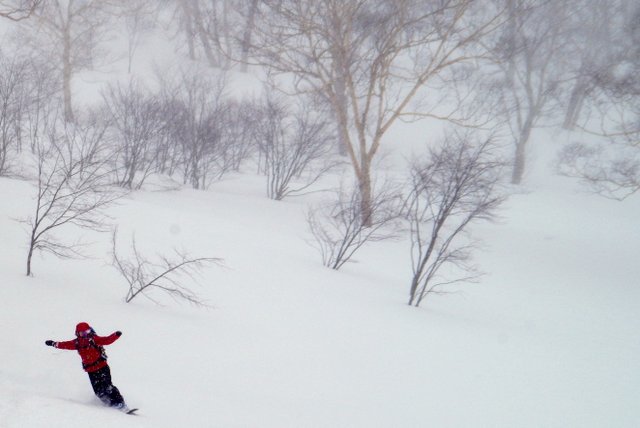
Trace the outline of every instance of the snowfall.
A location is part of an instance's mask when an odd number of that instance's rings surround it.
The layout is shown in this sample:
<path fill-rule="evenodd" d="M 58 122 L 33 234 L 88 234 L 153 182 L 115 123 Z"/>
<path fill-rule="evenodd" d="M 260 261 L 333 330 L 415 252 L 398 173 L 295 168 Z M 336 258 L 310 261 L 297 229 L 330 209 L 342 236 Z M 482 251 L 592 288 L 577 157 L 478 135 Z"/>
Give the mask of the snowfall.
<path fill-rule="evenodd" d="M 619 202 L 595 196 L 572 180 L 555 174 L 553 164 L 558 147 L 580 136 L 539 131 L 534 135 L 524 185 L 512 188 L 497 222 L 473 224 L 472 235 L 483 240 L 474 260 L 486 274 L 479 283 L 458 285 L 450 294 L 428 296 L 419 309 L 407 305 L 411 273 L 410 246 L 406 238 L 369 244 L 338 272 L 325 267 L 310 240 L 305 214 L 322 192 L 276 202 L 266 197 L 265 178 L 249 172 L 228 176 L 205 191 L 184 187 L 168 190 L 152 185 L 128 195 L 108 211 L 124 242 L 134 235 L 140 250 L 150 255 L 182 249 L 197 257 L 220 257 L 224 262 L 203 269 L 198 283 L 188 284 L 209 307 L 197 307 L 153 291 L 126 304 L 127 283 L 110 264 L 110 235 L 69 227 L 64 230 L 65 239 L 90 241 L 89 258 L 61 260 L 47 254 L 34 258 L 34 277 L 25 276 L 28 232 L 20 220 L 30 216 L 34 208 L 34 182 L 0 176 L 0 427 L 265 427 L 533 427 L 640 427 L 640 225 L 640 194 Z M 141 409 L 135 417 L 104 407 L 93 394 L 77 353 L 45 347 L 44 340 L 72 340 L 76 323 L 86 320 L 103 336 L 119 329 L 124 335 L 107 349 L 113 380 L 130 406 Z M 397 150 L 404 138 L 386 142 L 386 151 Z M 412 139 L 426 145 L 423 134 L 417 132 Z"/>

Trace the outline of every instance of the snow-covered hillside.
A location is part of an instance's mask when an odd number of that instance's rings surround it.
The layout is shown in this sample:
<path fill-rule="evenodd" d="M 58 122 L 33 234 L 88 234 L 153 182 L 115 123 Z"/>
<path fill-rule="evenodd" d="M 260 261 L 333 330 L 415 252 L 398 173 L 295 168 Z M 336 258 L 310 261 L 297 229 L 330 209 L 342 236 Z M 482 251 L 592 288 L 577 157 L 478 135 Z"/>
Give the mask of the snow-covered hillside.
<path fill-rule="evenodd" d="M 208 191 L 138 191 L 110 211 L 124 238 L 134 231 L 139 247 L 150 252 L 180 247 L 197 256 L 223 257 L 225 266 L 205 269 L 198 293 L 213 306 L 205 310 L 170 301 L 159 306 L 141 298 L 123 304 L 126 284 L 108 264 L 109 236 L 93 235 L 95 259 L 62 261 L 48 256 L 34 261 L 35 278 L 24 277 L 27 234 L 15 219 L 30 215 L 34 190 L 29 183 L 1 177 L 0 245 L 0 326 L 3 336 L 1 377 L 0 427 L 81 427 L 89 422 L 95 427 L 423 427 L 634 427 L 640 420 L 637 398 L 640 383 L 638 291 L 640 232 L 637 227 L 638 198 L 619 203 L 575 191 L 570 182 L 556 178 L 542 182 L 533 176 L 528 191 L 513 196 L 502 213 L 502 222 L 475 228 L 487 244 L 476 260 L 488 274 L 480 284 L 464 287 L 456 294 L 429 298 L 420 310 L 406 306 L 410 263 L 407 241 L 373 244 L 339 272 L 322 267 L 317 252 L 304 241 L 308 238 L 304 217 L 305 197 L 277 203 L 264 197 L 262 177 L 238 176 L 222 181 Z M 72 339 L 76 322 L 91 322 L 100 333 L 123 330 L 123 337 L 108 348 L 114 380 L 130 405 L 142 408 L 136 418 L 102 407 L 91 390 L 76 353 L 44 347 L 44 339 Z M 68 234 L 87 233 L 69 228 Z"/>
<path fill-rule="evenodd" d="M 419 309 L 407 306 L 411 274 L 410 244 L 406 238 L 369 244 L 338 272 L 324 267 L 317 251 L 311 246 L 305 211 L 320 193 L 273 202 L 265 196 L 265 178 L 248 171 L 226 176 L 207 190 L 146 188 L 132 193 L 108 210 L 124 250 L 134 233 L 138 248 L 148 257 L 181 249 L 196 257 L 220 257 L 224 264 L 203 269 L 199 284 L 189 285 L 209 306 L 202 309 L 157 293 L 125 303 L 127 283 L 110 264 L 111 236 L 71 227 L 57 229 L 70 241 L 80 238 L 94 243 L 87 249 L 92 258 L 63 260 L 39 254 L 33 262 L 34 277 L 26 277 L 28 231 L 21 221 L 32 215 L 36 190 L 32 182 L 0 176 L 0 428 L 182 428 L 423 428 L 513 428 L 632 428 L 640 426 L 640 262 L 640 194 L 618 203 L 580 190 L 574 181 L 554 175 L 551 164 L 559 146 L 571 138 L 535 130 L 525 184 L 513 189 L 496 222 L 473 225 L 473 234 L 485 242 L 474 258 L 485 275 L 480 283 L 459 286 L 446 295 L 429 295 Z M 113 380 L 131 407 L 140 407 L 139 416 L 129 416 L 103 406 L 94 395 L 77 353 L 46 347 L 45 340 L 72 340 L 76 323 L 86 320 L 102 335 L 121 329 L 123 336 L 107 348 Z M 184 54 L 176 54 L 169 30 L 159 39 L 150 34 L 135 56 L 134 69 L 141 81 L 186 60 Z M 110 80 L 128 81 L 125 59 L 118 60 L 105 69 L 74 75 L 74 96 L 79 106 L 100 101 L 100 86 Z M 425 139 L 421 122 L 391 129 L 382 149 L 391 167 Z M 230 73 L 229 92 L 256 94 L 261 86 L 249 75 Z M 336 185 L 341 176 L 326 178 Z"/>

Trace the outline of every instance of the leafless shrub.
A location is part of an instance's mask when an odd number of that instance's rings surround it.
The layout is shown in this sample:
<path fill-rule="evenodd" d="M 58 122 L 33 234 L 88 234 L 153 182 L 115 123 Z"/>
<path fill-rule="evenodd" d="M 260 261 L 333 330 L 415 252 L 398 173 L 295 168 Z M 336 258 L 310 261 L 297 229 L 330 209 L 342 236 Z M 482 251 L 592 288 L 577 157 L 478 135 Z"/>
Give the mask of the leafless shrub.
<path fill-rule="evenodd" d="M 67 243 L 57 237 L 54 232 L 65 226 L 72 225 L 96 231 L 107 231 L 106 216 L 103 209 L 123 195 L 110 187 L 111 179 L 111 171 L 108 166 L 109 158 L 102 155 L 104 132 L 88 130 L 91 126 L 81 129 L 67 122 L 63 126 L 51 125 L 48 131 L 48 144 L 38 144 L 37 159 L 37 191 L 33 216 L 23 220 L 29 227 L 30 236 L 27 263 L 27 275 L 32 275 L 32 258 L 35 251 L 44 251 L 63 258 L 81 255 L 79 242 Z"/>
<path fill-rule="evenodd" d="M 175 122 L 180 120 L 180 115 L 184 114 L 181 104 L 169 94 L 164 93 L 161 98 L 162 108 L 161 113 L 164 119 L 166 125 L 158 136 L 154 148 L 155 170 L 160 173 L 172 176 L 178 171 L 182 164 L 180 144 L 179 127 Z"/>
<path fill-rule="evenodd" d="M 113 173 L 113 169 L 107 166 L 107 162 L 112 158 L 111 141 L 108 132 L 111 123 L 108 118 L 104 118 L 100 110 L 89 109 L 80 118 L 81 120 L 77 123 L 62 122 L 59 126 L 57 131 L 49 132 L 48 139 L 53 147 L 57 147 L 62 153 L 61 159 L 68 165 L 77 164 L 80 174 L 84 173 L 86 168 L 91 168 L 92 165 L 100 165 L 100 171 L 106 175 Z"/>
<path fill-rule="evenodd" d="M 11 165 L 11 156 L 15 154 L 18 149 L 22 117 L 24 113 L 25 99 L 25 81 L 27 80 L 28 66 L 27 62 L 19 60 L 15 56 L 12 58 L 7 58 L 0 51 L 0 176 L 5 175 L 9 172 Z"/>
<path fill-rule="evenodd" d="M 426 159 L 414 161 L 411 170 L 411 191 L 405 205 L 405 214 L 410 226 L 411 251 L 413 276 L 411 282 L 409 304 L 418 306 L 429 293 L 438 292 L 441 287 L 455 283 L 475 280 L 479 274 L 469 262 L 474 245 L 473 241 L 460 243 L 461 237 L 472 222 L 478 220 L 491 220 L 495 215 L 495 211 L 505 198 L 498 189 L 504 163 L 496 159 L 494 145 L 490 139 L 478 144 L 472 141 L 468 135 L 453 134 L 448 136 L 439 147 L 430 150 Z M 463 276 L 454 278 L 444 275 L 441 268 L 446 265 L 450 265 L 463 272 Z"/>
<path fill-rule="evenodd" d="M 316 115 L 305 105 L 300 106 L 299 111 L 289 111 L 281 101 L 270 98 L 265 103 L 262 117 L 258 124 L 255 135 L 256 141 L 262 160 L 262 168 L 267 176 L 267 194 L 270 199 L 281 200 L 287 196 L 299 195 L 319 180 L 324 174 L 337 165 L 331 156 L 334 146 L 335 136 L 329 131 L 329 123 Z"/>
<path fill-rule="evenodd" d="M 112 239 L 112 255 L 113 265 L 128 283 L 128 291 L 124 301 L 128 303 L 138 296 L 143 295 L 153 301 L 149 294 L 153 291 L 160 291 L 168 294 L 173 298 L 187 301 L 198 306 L 206 306 L 204 302 L 189 288 L 183 285 L 184 280 L 189 279 L 192 283 L 197 281 L 197 275 L 205 265 L 213 263 L 221 265 L 222 259 L 216 258 L 191 258 L 186 253 L 175 250 L 172 257 L 161 255 L 157 256 L 157 261 L 152 261 L 141 253 L 136 245 L 135 236 L 131 241 L 131 254 L 127 259 L 117 252 L 117 230 L 113 230 Z"/>
<path fill-rule="evenodd" d="M 57 83 L 54 68 L 46 58 L 29 58 L 29 72 L 26 78 L 27 87 L 22 121 L 18 141 L 18 148 L 20 152 L 23 148 L 24 142 L 28 142 L 28 148 L 32 154 L 36 153 L 39 145 L 46 139 L 46 130 L 56 114 L 58 100 L 56 95 L 59 91 L 57 87 Z"/>
<path fill-rule="evenodd" d="M 558 157 L 558 172 L 562 175 L 579 179 L 587 188 L 604 197 L 622 201 L 640 190 L 640 154 L 637 149 L 616 149 L 613 153 L 611 150 L 607 151 L 603 145 L 589 145 L 581 143 L 573 143 L 563 148 Z"/>
<path fill-rule="evenodd" d="M 591 190 L 600 195 L 611 199 L 622 200 L 638 192 L 640 186 L 640 56 L 632 55 L 624 62 L 599 75 L 596 81 L 598 87 L 591 95 L 589 101 L 591 120 L 579 126 L 583 132 L 585 137 L 583 141 L 568 145 L 559 153 L 558 164 L 559 173 L 566 176 L 577 178 Z M 632 46 L 637 50 L 637 43 L 628 45 L 633 38 L 634 31 L 625 38 L 625 46 L 632 52 Z M 635 26 L 635 39 L 640 40 L 640 34 Z M 640 17 L 640 10 L 635 17 Z"/>
<path fill-rule="evenodd" d="M 323 264 L 331 269 L 338 270 L 347 262 L 351 260 L 354 254 L 364 245 L 368 242 L 374 242 L 392 238 L 396 235 L 395 221 L 399 218 L 398 202 L 399 202 L 398 192 L 387 184 L 383 189 L 374 192 L 372 218 L 367 218 L 362 216 L 359 190 L 354 186 L 349 191 L 342 188 L 337 191 L 336 198 L 328 204 L 310 209 L 307 213 L 307 222 L 314 239 L 312 245 L 318 249 L 321 255 Z"/>
<path fill-rule="evenodd" d="M 146 179 L 153 171 L 156 165 L 155 158 L 159 152 L 154 149 L 154 144 L 160 139 L 165 127 L 166 118 L 163 114 L 162 104 L 159 98 L 143 88 L 132 80 L 127 87 L 119 85 L 109 87 L 103 96 L 107 110 L 112 120 L 116 135 L 117 155 L 114 160 L 116 164 L 119 185 L 131 189 L 140 189 Z"/>
<path fill-rule="evenodd" d="M 255 155 L 256 149 L 252 136 L 259 120 L 260 115 L 259 108 L 256 102 L 249 100 L 244 100 L 237 102 L 232 101 L 229 103 L 228 114 L 226 120 L 226 125 L 223 129 L 223 139 L 225 142 L 225 163 L 229 165 L 229 169 L 236 172 L 239 171 L 243 163 Z"/>
<path fill-rule="evenodd" d="M 171 115 L 166 119 L 169 125 L 167 142 L 178 147 L 177 154 L 181 158 L 176 169 L 182 172 L 184 184 L 189 183 L 194 189 L 207 189 L 213 181 L 219 179 L 232 168 L 231 158 L 227 154 L 228 150 L 227 142 L 224 138 L 224 129 L 229 116 L 229 104 L 226 98 L 226 81 L 224 76 L 214 79 L 199 73 L 183 72 L 178 78 L 178 82 L 163 82 L 166 106 L 165 114 Z"/>

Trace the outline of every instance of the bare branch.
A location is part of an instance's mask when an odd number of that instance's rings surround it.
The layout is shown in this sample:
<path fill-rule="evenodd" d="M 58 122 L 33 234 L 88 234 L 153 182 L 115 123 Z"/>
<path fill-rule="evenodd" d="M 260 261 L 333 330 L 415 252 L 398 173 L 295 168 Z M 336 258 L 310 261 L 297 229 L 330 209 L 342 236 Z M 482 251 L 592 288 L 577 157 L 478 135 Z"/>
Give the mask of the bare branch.
<path fill-rule="evenodd" d="M 223 259 L 210 257 L 192 258 L 182 252 L 174 250 L 174 257 L 169 257 L 162 255 L 158 256 L 158 261 L 152 262 L 139 251 L 134 235 L 131 241 L 131 255 L 126 259 L 117 252 L 117 228 L 112 235 L 112 255 L 113 265 L 128 283 L 128 290 L 125 300 L 128 303 L 138 296 L 142 295 L 155 302 L 149 295 L 154 290 L 160 290 L 175 299 L 184 300 L 197 306 L 208 306 L 192 290 L 183 284 L 185 275 L 192 282 L 196 282 L 196 275 L 206 265 L 211 263 L 221 265 Z"/>
<path fill-rule="evenodd" d="M 467 243 L 459 244 L 470 224 L 477 220 L 490 220 L 495 217 L 495 212 L 505 198 L 498 190 L 504 163 L 494 155 L 494 147 L 490 139 L 475 144 L 468 134 L 452 134 L 445 139 L 440 147 L 430 150 L 427 159 L 413 162 L 411 192 L 405 202 L 405 214 L 410 226 L 412 265 L 413 276 L 410 289 L 409 305 L 419 306 L 426 295 L 445 285 L 478 279 L 479 274 L 475 267 L 469 264 L 473 243 L 467 239 Z M 451 265 L 465 273 L 462 277 L 452 278 L 442 275 L 444 265 Z"/>
<path fill-rule="evenodd" d="M 397 230 L 395 226 L 400 214 L 399 207 L 399 199 L 397 190 L 388 183 L 380 190 L 375 192 L 372 202 L 374 210 L 373 218 L 364 218 L 361 212 L 360 194 L 356 186 L 349 191 L 342 189 L 337 190 L 337 195 L 334 201 L 325 205 L 311 208 L 307 213 L 307 222 L 314 239 L 311 244 L 319 250 L 324 265 L 336 270 L 340 269 L 346 262 L 350 261 L 356 252 L 368 242 L 372 242 L 395 238 Z"/>
<path fill-rule="evenodd" d="M 0 17 L 6 18 L 13 21 L 21 21 L 30 17 L 38 7 L 42 4 L 44 0 L 5 0 L 0 2 Z"/>

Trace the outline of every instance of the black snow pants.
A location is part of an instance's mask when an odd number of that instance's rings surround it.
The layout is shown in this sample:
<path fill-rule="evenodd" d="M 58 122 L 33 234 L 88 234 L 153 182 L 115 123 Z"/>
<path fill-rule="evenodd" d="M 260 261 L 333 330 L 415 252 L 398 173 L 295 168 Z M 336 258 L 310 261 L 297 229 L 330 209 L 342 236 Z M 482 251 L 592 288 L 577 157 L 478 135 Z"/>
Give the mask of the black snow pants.
<path fill-rule="evenodd" d="M 115 387 L 112 383 L 111 375 L 109 366 L 106 366 L 96 371 L 88 373 L 89 378 L 95 394 L 102 402 L 109 406 L 120 407 L 124 405 L 124 400 L 117 387 Z"/>

